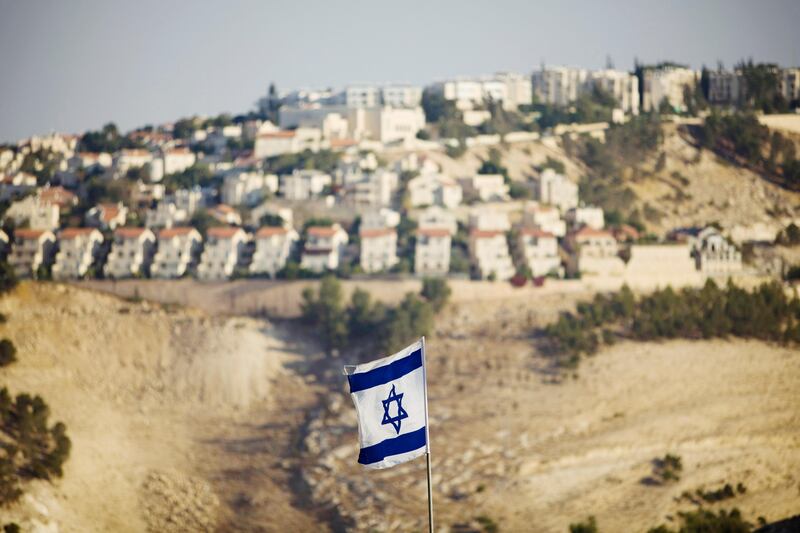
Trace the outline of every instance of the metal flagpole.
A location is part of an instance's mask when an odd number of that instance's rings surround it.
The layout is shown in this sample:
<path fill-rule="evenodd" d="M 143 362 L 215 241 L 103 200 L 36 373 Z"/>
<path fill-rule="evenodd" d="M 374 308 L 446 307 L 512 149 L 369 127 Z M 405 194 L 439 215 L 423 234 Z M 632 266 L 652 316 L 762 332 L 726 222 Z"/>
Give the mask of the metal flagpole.
<path fill-rule="evenodd" d="M 421 337 L 422 345 L 423 372 L 424 386 L 425 412 L 426 444 L 427 487 L 428 497 L 428 507 L 429 533 L 433 533 L 434 529 L 433 514 L 433 504 L 432 481 L 431 466 L 430 443 L 429 428 L 428 409 L 427 386 L 426 361 L 425 336 Z"/>

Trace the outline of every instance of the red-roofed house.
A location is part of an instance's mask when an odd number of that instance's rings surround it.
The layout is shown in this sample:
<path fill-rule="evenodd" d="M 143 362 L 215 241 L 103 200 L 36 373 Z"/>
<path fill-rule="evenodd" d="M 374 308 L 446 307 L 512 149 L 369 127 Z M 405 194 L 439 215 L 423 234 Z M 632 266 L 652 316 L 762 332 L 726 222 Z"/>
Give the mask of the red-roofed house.
<path fill-rule="evenodd" d="M 75 194 L 61 186 L 54 187 L 47 187 L 40 190 L 39 194 L 42 201 L 57 205 L 62 210 L 68 209 L 78 204 L 78 199 Z"/>
<path fill-rule="evenodd" d="M 149 270 L 155 250 L 155 236 L 151 230 L 145 228 L 131 227 L 119 227 L 114 232 L 112 247 L 107 259 L 104 271 L 107 276 L 114 278 L 123 278 L 150 274 Z"/>
<path fill-rule="evenodd" d="M 243 265 L 246 252 L 246 248 L 250 238 L 240 227 L 216 227 L 208 229 L 205 245 L 197 271 L 198 279 L 209 281 L 230 279 L 237 267 Z"/>
<path fill-rule="evenodd" d="M 72 227 L 63 229 L 58 235 L 59 249 L 55 259 L 52 272 L 54 279 L 76 279 L 84 277 L 88 272 L 90 268 L 96 261 L 103 242 L 103 235 L 95 228 L 78 228 Z"/>
<path fill-rule="evenodd" d="M 360 243 L 360 264 L 363 270 L 367 273 L 386 271 L 390 269 L 398 262 L 397 253 L 397 233 L 394 229 L 388 228 L 379 228 L 375 229 L 363 229 L 359 231 Z"/>
<path fill-rule="evenodd" d="M 202 238 L 199 232 L 191 227 L 174 227 L 161 230 L 158 234 L 158 249 L 154 257 L 151 272 L 152 277 L 163 278 L 179 278 L 186 274 L 197 262 L 202 245 Z"/>
<path fill-rule="evenodd" d="M 85 216 L 85 221 L 88 226 L 96 227 L 105 230 L 114 230 L 118 227 L 124 225 L 126 221 L 128 211 L 127 207 L 122 204 L 122 202 L 116 203 L 102 203 L 90 209 Z"/>
<path fill-rule="evenodd" d="M 241 225 L 242 220 L 240 214 L 231 206 L 224 204 L 219 204 L 208 210 L 209 214 L 221 223 L 231 225 Z"/>
<path fill-rule="evenodd" d="M 563 270 L 561 267 L 561 260 L 558 251 L 558 245 L 557 238 L 552 233 L 539 229 L 525 228 L 521 228 L 519 232 L 518 241 L 518 248 L 522 253 L 526 264 L 530 270 L 533 276 L 544 276 L 550 274 L 563 275 Z"/>
<path fill-rule="evenodd" d="M 258 274 L 267 274 L 273 278 L 279 271 L 284 268 L 294 247 L 299 239 L 299 235 L 294 229 L 285 227 L 261 227 L 255 235 L 255 251 L 249 268 L 251 273 Z"/>
<path fill-rule="evenodd" d="M 618 243 L 612 234 L 605 230 L 597 230 L 584 225 L 584 227 L 567 235 L 565 242 L 570 255 L 569 268 L 572 272 L 593 275 L 615 276 L 624 274 L 625 264 L 618 254 L 619 250 Z"/>
<path fill-rule="evenodd" d="M 26 229 L 15 229 L 14 234 L 14 241 L 8 261 L 18 277 L 35 277 L 41 267 L 47 268 L 52 265 L 56 250 L 56 239 L 54 233 L 48 230 Z"/>
<path fill-rule="evenodd" d="M 301 260 L 301 267 L 316 272 L 323 272 L 327 270 L 334 270 L 338 268 L 341 256 L 348 242 L 348 235 L 338 223 L 330 227 L 314 226 L 308 228 L 306 241 Z"/>

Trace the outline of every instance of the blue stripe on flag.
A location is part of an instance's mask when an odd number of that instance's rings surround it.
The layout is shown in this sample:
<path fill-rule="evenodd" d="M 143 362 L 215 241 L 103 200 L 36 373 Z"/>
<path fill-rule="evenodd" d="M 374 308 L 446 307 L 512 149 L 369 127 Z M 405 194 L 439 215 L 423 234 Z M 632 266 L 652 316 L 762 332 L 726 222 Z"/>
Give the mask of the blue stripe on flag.
<path fill-rule="evenodd" d="M 421 348 L 401 359 L 397 360 L 387 365 L 375 368 L 366 372 L 348 375 L 348 379 L 350 387 L 350 392 L 353 393 L 387 383 L 397 379 L 413 371 L 422 366 L 422 355 Z"/>
<path fill-rule="evenodd" d="M 379 443 L 361 449 L 358 460 L 360 464 L 367 465 L 381 461 L 387 457 L 413 451 L 418 449 L 426 445 L 426 428 L 423 427 L 415 431 L 401 435 L 397 437 L 387 439 Z"/>

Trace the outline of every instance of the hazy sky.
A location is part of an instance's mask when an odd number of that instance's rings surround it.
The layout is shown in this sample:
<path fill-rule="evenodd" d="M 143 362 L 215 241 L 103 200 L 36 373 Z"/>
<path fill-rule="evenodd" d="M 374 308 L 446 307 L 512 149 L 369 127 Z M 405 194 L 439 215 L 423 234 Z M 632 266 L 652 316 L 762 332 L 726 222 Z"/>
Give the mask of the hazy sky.
<path fill-rule="evenodd" d="M 421 84 L 447 76 L 483 74 L 501 70 L 530 71 L 542 62 L 602 68 L 608 54 L 618 68 L 631 69 L 635 56 L 644 61 L 672 60 L 698 67 L 721 60 L 728 66 L 745 57 L 787 65 L 800 63 L 800 0 L 572 1 L 371 0 L 217 1 L 122 1 L 0 0 L 0 142 L 51 131 L 80 132 L 114 120 L 122 129 L 172 120 L 192 114 L 240 113 L 251 109 L 272 80 L 281 88 L 300 86 L 337 86 L 356 81 L 407 81 Z"/>

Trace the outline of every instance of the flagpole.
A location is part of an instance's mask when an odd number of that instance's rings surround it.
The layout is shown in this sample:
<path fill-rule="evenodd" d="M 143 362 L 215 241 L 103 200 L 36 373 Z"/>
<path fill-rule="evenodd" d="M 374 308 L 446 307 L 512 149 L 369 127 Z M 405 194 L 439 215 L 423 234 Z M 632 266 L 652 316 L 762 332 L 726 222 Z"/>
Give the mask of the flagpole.
<path fill-rule="evenodd" d="M 427 386 L 426 361 L 425 338 L 423 335 L 421 339 L 422 343 L 423 367 L 425 410 L 426 446 L 427 485 L 428 507 L 429 533 L 434 533 L 433 510 L 432 475 L 431 465 L 430 444 L 429 428 L 428 407 Z"/>

